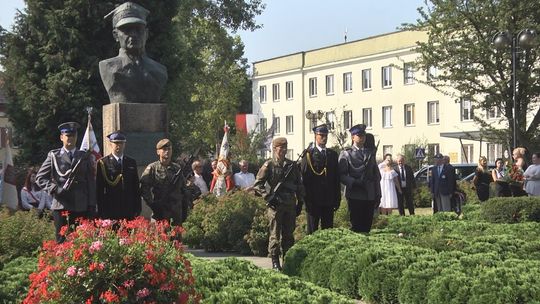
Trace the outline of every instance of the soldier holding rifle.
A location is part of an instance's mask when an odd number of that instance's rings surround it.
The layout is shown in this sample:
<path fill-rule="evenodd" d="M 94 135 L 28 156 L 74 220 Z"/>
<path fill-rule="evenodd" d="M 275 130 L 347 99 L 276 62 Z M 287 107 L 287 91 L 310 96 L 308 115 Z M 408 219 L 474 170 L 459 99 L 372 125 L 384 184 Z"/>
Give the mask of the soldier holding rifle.
<path fill-rule="evenodd" d="M 297 163 L 285 158 L 287 150 L 287 142 L 286 138 L 280 137 L 274 139 L 272 143 L 273 151 L 273 158 L 267 161 L 263 164 L 256 177 L 254 188 L 257 194 L 263 196 L 267 202 L 267 214 L 269 221 L 269 226 L 270 232 L 268 250 L 271 256 L 273 269 L 277 270 L 281 270 L 280 257 L 282 252 L 283 257 L 287 251 L 294 243 L 294 238 L 293 234 L 295 227 L 296 217 L 300 214 L 304 200 L 305 191 L 302 183 L 301 176 Z M 267 183 L 270 190 L 267 189 Z"/>
<path fill-rule="evenodd" d="M 67 122 L 58 126 L 63 147 L 49 151 L 46 159 L 39 170 L 36 176 L 36 181 L 39 186 L 50 194 L 53 198 L 52 207 L 57 243 L 61 243 L 65 240 L 64 236 L 60 233 L 62 226 L 68 225 L 68 217 L 72 220 L 80 217 L 85 218 L 94 216 L 96 212 L 96 194 L 95 181 L 93 173 L 93 165 L 87 152 L 76 149 L 78 123 L 74 122 Z"/>
<path fill-rule="evenodd" d="M 186 185 L 181 166 L 179 164 L 172 162 L 172 145 L 170 139 L 162 139 L 156 144 L 156 149 L 159 160 L 148 165 L 141 176 L 140 180 L 141 186 L 141 195 L 153 212 L 152 217 L 156 220 L 170 220 L 172 225 L 181 225 L 184 219 L 183 212 L 183 206 L 188 198 L 187 196 Z"/>

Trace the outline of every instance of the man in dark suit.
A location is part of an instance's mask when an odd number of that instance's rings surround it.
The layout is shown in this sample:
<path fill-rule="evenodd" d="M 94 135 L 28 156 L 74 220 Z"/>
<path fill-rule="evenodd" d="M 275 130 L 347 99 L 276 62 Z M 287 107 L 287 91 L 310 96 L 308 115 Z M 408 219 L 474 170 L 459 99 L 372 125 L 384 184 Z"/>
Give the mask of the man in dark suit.
<path fill-rule="evenodd" d="M 313 128 L 315 136 L 315 146 L 307 152 L 301 162 L 301 170 L 304 187 L 306 191 L 305 199 L 307 216 L 307 233 L 310 234 L 317 230 L 320 222 L 321 229 L 332 228 L 333 226 L 334 213 L 339 208 L 341 197 L 341 188 L 338 167 L 338 153 L 326 147 L 328 136 L 328 129 L 326 125 L 321 125 Z"/>
<path fill-rule="evenodd" d="M 444 156 L 438 152 L 434 157 L 436 161 L 435 165 L 430 169 L 431 173 L 429 184 L 430 190 L 432 194 L 434 205 L 434 212 L 447 212 L 451 211 L 451 198 L 456 188 L 456 184 L 455 169 L 450 165 L 444 163 Z"/>
<path fill-rule="evenodd" d="M 111 146 L 112 153 L 100 159 L 97 165 L 96 182 L 98 213 L 99 217 L 106 219 L 132 219 L 139 215 L 141 211 L 141 199 L 139 189 L 139 180 L 136 161 L 128 156 L 124 155 L 126 140 L 126 136 L 120 132 L 113 132 L 107 136 Z"/>
<path fill-rule="evenodd" d="M 61 243 L 66 239 L 60 229 L 69 223 L 73 225 L 76 218 L 84 218 L 91 217 L 95 214 L 96 208 L 96 202 L 95 181 L 93 173 L 93 165 L 86 151 L 81 151 L 76 149 L 78 123 L 74 122 L 67 122 L 58 126 L 63 147 L 49 151 L 45 160 L 39 170 L 36 176 L 36 183 L 53 197 L 51 208 L 55 227 L 57 243 Z"/>
<path fill-rule="evenodd" d="M 353 144 L 350 148 L 346 148 L 339 156 L 338 163 L 341 183 L 345 185 L 345 196 L 347 200 L 350 216 L 352 230 L 356 232 L 369 232 L 372 224 L 375 205 L 375 201 L 381 197 L 380 181 L 381 177 L 380 172 L 375 160 L 376 149 L 365 147 L 366 134 L 365 130 L 366 126 L 362 124 L 353 126 L 350 130 Z"/>
<path fill-rule="evenodd" d="M 398 178 L 400 182 L 400 186 L 402 191 L 402 195 L 398 195 L 398 206 L 399 214 L 403 216 L 405 215 L 405 205 L 406 205 L 410 215 L 414 215 L 413 191 L 416 187 L 413 170 L 410 166 L 405 163 L 405 157 L 402 155 L 397 155 L 397 165 L 393 168 L 398 174 Z"/>

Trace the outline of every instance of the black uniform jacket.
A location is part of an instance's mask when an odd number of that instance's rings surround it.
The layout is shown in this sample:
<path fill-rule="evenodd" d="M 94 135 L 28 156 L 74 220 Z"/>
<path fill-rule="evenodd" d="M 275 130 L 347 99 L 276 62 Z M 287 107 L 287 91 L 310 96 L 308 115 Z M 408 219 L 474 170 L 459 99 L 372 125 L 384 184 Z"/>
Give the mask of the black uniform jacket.
<path fill-rule="evenodd" d="M 305 199 L 307 207 L 316 206 L 331 206 L 338 209 L 341 199 L 341 189 L 338 162 L 338 153 L 330 149 L 326 149 L 326 157 L 319 151 L 317 147 L 313 147 L 304 157 L 301 162 L 301 170 L 304 186 L 306 193 Z"/>

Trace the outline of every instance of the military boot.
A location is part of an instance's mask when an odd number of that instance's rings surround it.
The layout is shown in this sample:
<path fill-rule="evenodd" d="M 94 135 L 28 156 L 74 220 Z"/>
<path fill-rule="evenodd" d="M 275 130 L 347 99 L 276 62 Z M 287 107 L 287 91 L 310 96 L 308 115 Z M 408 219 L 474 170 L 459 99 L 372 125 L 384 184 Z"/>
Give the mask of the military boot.
<path fill-rule="evenodd" d="M 282 269 L 281 265 L 280 264 L 280 260 L 279 255 L 273 255 L 272 258 L 272 269 L 274 270 L 281 271 Z"/>

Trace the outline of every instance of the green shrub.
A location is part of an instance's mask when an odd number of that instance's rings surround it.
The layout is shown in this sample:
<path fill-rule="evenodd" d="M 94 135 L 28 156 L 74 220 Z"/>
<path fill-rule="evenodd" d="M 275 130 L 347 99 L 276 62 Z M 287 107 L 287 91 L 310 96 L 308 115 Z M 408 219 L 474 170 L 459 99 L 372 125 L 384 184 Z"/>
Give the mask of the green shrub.
<path fill-rule="evenodd" d="M 413 194 L 413 201 L 415 205 L 415 207 L 420 208 L 422 208 L 431 207 L 432 197 L 429 187 L 426 185 L 419 185 L 415 190 Z"/>
<path fill-rule="evenodd" d="M 193 248 L 202 248 L 202 244 L 204 236 L 203 222 L 207 214 L 213 210 L 217 204 L 218 201 L 216 195 L 207 195 L 199 199 L 194 202 L 194 206 L 187 219 L 183 224 L 183 226 L 186 230 L 183 236 L 183 242 Z"/>
<path fill-rule="evenodd" d="M 540 222 L 540 197 L 516 197 L 506 198 L 500 197 L 502 198 L 494 198 L 487 201 L 482 204 L 482 215 L 485 220 L 494 223 L 514 223 L 528 221 Z"/>
<path fill-rule="evenodd" d="M 19 211 L 12 213 L 6 208 L 0 209 L 0 266 L 10 260 L 20 256 L 32 256 L 38 247 L 41 246 L 44 240 L 54 239 L 54 225 L 45 218 L 42 219 L 38 218 L 37 213 L 33 211 L 29 212 L 23 211 Z"/>
<path fill-rule="evenodd" d="M 457 304 L 468 303 L 468 297 L 470 296 L 469 287 L 472 279 L 465 273 L 462 268 L 454 266 L 442 269 L 441 268 L 441 273 L 432 280 L 429 283 L 427 294 L 427 303 L 434 304 L 444 303 Z"/>
<path fill-rule="evenodd" d="M 28 288 L 30 284 L 29 275 L 33 272 L 37 270 L 37 257 L 25 257 L 21 256 L 12 260 L 4 265 L 3 269 L 0 272 L 0 283 L 0 303 L 21 303 L 28 291 Z"/>
<path fill-rule="evenodd" d="M 257 209 L 252 222 L 251 228 L 245 238 L 250 248 L 252 253 L 257 256 L 268 256 L 269 231 L 269 223 L 268 218 L 266 215 L 266 209 Z"/>

